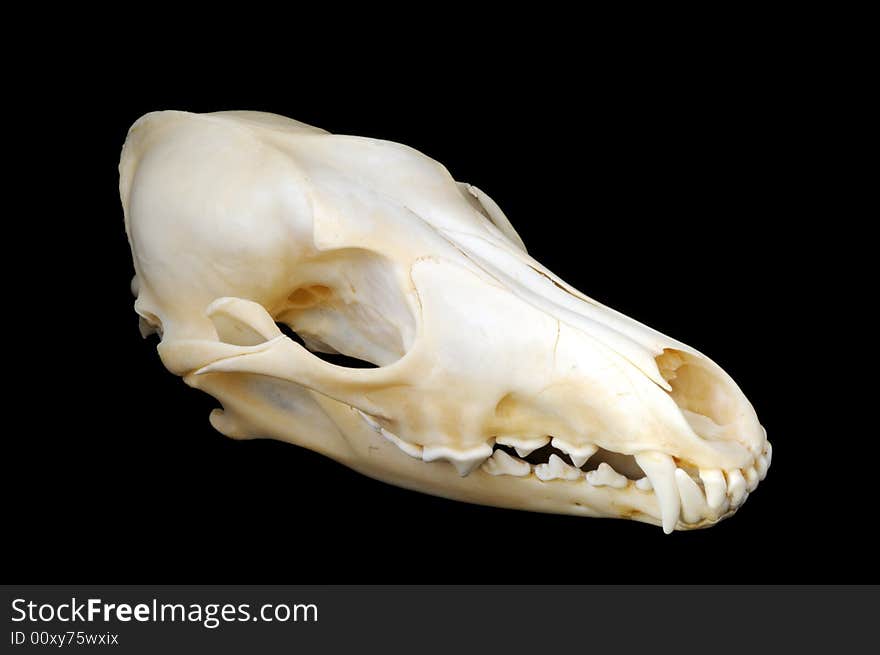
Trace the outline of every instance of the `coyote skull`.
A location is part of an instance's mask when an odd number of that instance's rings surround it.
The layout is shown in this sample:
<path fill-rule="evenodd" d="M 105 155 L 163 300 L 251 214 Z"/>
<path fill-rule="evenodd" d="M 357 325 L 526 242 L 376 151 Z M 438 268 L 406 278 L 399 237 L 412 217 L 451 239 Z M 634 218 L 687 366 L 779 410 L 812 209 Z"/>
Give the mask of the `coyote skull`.
<path fill-rule="evenodd" d="M 360 472 L 389 483 L 450 498 L 510 508 L 588 516 L 629 518 L 662 526 L 665 531 L 708 526 L 735 511 L 766 474 L 772 452 L 752 407 L 729 376 L 704 355 L 588 298 L 532 259 L 500 208 L 477 187 L 455 182 L 443 166 L 409 147 L 380 140 L 332 134 L 280 116 L 254 112 L 191 113 L 166 111 L 144 115 L 130 130 L 120 161 L 120 191 L 136 274 L 132 284 L 143 333 L 159 332 L 159 354 L 166 368 L 222 402 L 209 418 L 216 429 L 233 438 L 272 437 L 320 452 Z M 340 353 L 372 363 L 374 368 L 351 368 L 330 363 L 320 353 Z M 278 327 L 290 326 L 302 343 Z"/>

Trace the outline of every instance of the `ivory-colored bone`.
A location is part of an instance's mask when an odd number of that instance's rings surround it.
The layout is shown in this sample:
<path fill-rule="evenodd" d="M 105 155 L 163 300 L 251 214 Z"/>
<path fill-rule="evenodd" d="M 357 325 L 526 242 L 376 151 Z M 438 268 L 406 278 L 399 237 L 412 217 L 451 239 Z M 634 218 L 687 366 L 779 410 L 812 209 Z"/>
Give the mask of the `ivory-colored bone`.
<path fill-rule="evenodd" d="M 136 274 L 132 287 L 143 333 L 160 335 L 159 354 L 168 369 L 223 403 L 210 417 L 216 429 L 234 438 L 272 437 L 320 452 L 367 475 L 397 485 L 460 500 L 512 508 L 586 516 L 627 518 L 663 526 L 665 531 L 709 526 L 736 510 L 767 474 L 772 451 L 751 405 L 731 378 L 706 356 L 590 299 L 534 260 L 497 203 L 475 186 L 456 182 L 443 166 L 409 147 L 382 140 L 333 134 L 280 116 L 255 112 L 190 113 L 166 110 L 145 115 L 131 127 L 120 160 L 120 191 Z M 339 353 L 372 363 L 374 368 L 351 368 L 324 361 L 321 353 Z M 286 336 L 278 324 L 285 324 L 299 335 L 301 343 Z"/>

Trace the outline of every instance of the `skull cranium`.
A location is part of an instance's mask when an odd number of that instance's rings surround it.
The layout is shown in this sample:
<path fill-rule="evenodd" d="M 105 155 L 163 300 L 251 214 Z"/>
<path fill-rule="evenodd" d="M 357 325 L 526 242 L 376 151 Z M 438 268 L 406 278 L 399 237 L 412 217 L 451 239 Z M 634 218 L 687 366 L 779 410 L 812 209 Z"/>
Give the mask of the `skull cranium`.
<path fill-rule="evenodd" d="M 169 111 L 146 114 L 131 127 L 120 161 L 120 191 L 136 274 L 133 287 L 144 333 L 160 332 L 159 352 L 165 367 L 223 403 L 210 417 L 215 428 L 233 438 L 272 437 L 315 450 L 376 479 L 433 494 L 496 506 L 587 516 L 622 517 L 662 525 L 666 532 L 710 525 L 736 510 L 767 472 L 772 452 L 752 407 L 730 377 L 702 354 L 588 298 L 532 259 L 499 207 L 476 187 L 456 182 L 440 164 L 405 146 L 375 139 L 336 135 L 276 115 L 253 112 L 192 113 Z M 372 363 L 372 368 L 349 368 L 325 361 L 319 353 L 340 353 Z M 281 323 L 301 336 L 302 345 L 281 331 Z"/>

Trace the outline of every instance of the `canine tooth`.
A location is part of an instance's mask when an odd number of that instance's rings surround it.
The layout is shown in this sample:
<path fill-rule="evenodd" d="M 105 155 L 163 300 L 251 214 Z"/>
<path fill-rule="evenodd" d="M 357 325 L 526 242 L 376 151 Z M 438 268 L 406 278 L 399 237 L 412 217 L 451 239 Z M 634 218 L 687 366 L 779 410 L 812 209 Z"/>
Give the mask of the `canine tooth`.
<path fill-rule="evenodd" d="M 747 491 L 750 492 L 754 491 L 757 487 L 759 483 L 759 476 L 757 471 L 754 466 L 750 466 L 744 470 L 744 476 L 746 481 L 747 487 Z"/>
<path fill-rule="evenodd" d="M 728 486 L 728 494 L 731 500 L 731 505 L 735 508 L 742 504 L 745 498 L 746 492 L 746 482 L 740 470 L 726 471 Z"/>
<path fill-rule="evenodd" d="M 580 446 L 576 446 L 558 438 L 554 437 L 551 442 L 552 446 L 568 454 L 575 466 L 580 467 L 598 450 L 597 446 L 590 444 Z"/>
<path fill-rule="evenodd" d="M 422 446 L 409 443 L 385 429 L 380 427 L 380 434 L 395 445 L 406 454 L 415 458 L 422 458 L 423 450 Z"/>
<path fill-rule="evenodd" d="M 559 478 L 569 480 L 576 480 L 581 476 L 581 472 L 577 469 L 567 464 L 557 454 L 552 454 L 549 459 L 548 463 L 535 466 L 535 475 L 543 481 L 547 481 Z"/>
<path fill-rule="evenodd" d="M 534 438 L 526 438 L 511 436 L 501 436 L 496 438 L 496 443 L 514 448 L 520 457 L 526 457 L 536 450 L 546 445 L 550 442 L 550 437 L 546 436 Z"/>
<path fill-rule="evenodd" d="M 503 475 L 508 475 L 520 477 L 529 475 L 531 468 L 528 463 L 512 456 L 502 450 L 496 450 L 492 456 L 483 463 L 482 470 L 489 474 L 494 476 Z"/>
<path fill-rule="evenodd" d="M 680 509 L 680 497 L 677 485 L 675 481 L 675 463 L 671 456 L 655 451 L 649 451 L 635 455 L 636 462 L 648 477 L 655 491 L 661 514 L 663 530 L 666 534 L 670 534 L 674 529 L 679 517 Z"/>
<path fill-rule="evenodd" d="M 586 477 L 587 482 L 594 486 L 607 486 L 615 488 L 624 488 L 627 483 L 627 478 L 614 470 L 611 466 L 604 462 L 601 462 L 596 470 L 587 472 Z"/>
<path fill-rule="evenodd" d="M 708 506 L 702 491 L 694 480 L 683 469 L 677 468 L 675 471 L 675 476 L 680 496 L 681 503 L 682 519 L 687 523 L 697 523 L 701 519 L 708 514 Z"/>
<path fill-rule="evenodd" d="M 455 466 L 461 477 L 465 477 L 494 453 L 492 447 L 486 443 L 467 450 L 457 450 L 444 446 L 423 446 L 422 459 L 426 462 L 432 462 L 440 459 L 448 461 Z"/>
<path fill-rule="evenodd" d="M 727 487 L 723 472 L 721 469 L 701 469 L 699 473 L 706 492 L 706 499 L 708 507 L 713 513 L 719 513 L 726 498 Z"/>
<path fill-rule="evenodd" d="M 635 485 L 639 490 L 646 491 L 652 491 L 653 487 L 648 477 L 643 477 L 636 481 Z"/>

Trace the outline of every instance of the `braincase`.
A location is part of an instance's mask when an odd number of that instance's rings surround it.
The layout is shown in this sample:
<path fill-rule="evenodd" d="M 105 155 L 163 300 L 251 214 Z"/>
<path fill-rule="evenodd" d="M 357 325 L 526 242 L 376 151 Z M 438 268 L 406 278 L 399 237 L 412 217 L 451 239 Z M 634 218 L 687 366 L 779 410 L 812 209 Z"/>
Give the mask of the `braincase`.
<path fill-rule="evenodd" d="M 443 165 L 411 147 L 390 141 L 357 136 L 337 135 L 279 115 L 258 112 L 236 111 L 211 114 L 216 117 L 253 129 L 263 139 L 289 154 L 317 187 L 346 187 L 350 193 L 355 189 L 365 190 L 407 210 L 410 220 L 420 220 L 443 232 L 473 234 L 505 239 L 524 250 L 522 242 L 500 208 L 483 192 L 469 184 L 457 183 Z"/>

